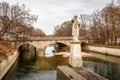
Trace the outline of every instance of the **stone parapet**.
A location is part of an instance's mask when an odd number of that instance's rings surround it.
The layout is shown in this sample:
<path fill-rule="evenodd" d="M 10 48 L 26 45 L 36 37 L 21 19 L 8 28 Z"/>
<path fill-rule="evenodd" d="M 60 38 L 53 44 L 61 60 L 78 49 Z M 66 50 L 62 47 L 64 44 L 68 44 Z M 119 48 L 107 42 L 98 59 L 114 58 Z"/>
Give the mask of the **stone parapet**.
<path fill-rule="evenodd" d="M 108 80 L 103 77 L 97 74 L 82 67 L 75 68 L 67 66 L 58 66 L 57 69 L 57 80 Z"/>
<path fill-rule="evenodd" d="M 5 59 L 1 62 L 0 63 L 0 80 L 2 80 L 2 79 L 9 70 L 14 63 L 18 56 L 18 54 L 16 50 L 12 55 L 9 55 L 7 59 Z"/>
<path fill-rule="evenodd" d="M 92 46 L 88 46 L 88 50 L 101 53 L 102 54 L 115 56 L 120 57 L 120 49 L 110 48 L 102 47 Z"/>
<path fill-rule="evenodd" d="M 81 67 L 83 64 L 82 57 L 81 48 L 81 44 L 77 43 L 79 42 L 74 42 L 72 43 L 71 43 L 70 47 L 70 51 L 69 64 L 73 67 Z"/>

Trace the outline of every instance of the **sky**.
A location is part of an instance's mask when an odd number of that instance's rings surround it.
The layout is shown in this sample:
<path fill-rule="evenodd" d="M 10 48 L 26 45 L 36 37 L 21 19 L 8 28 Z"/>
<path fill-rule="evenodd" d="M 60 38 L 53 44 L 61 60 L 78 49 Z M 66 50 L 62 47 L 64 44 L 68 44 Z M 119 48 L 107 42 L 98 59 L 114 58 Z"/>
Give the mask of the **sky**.
<path fill-rule="evenodd" d="M 19 3 L 20 5 L 25 4 L 27 8 L 31 10 L 31 14 L 33 14 L 38 15 L 38 19 L 36 23 L 35 23 L 32 25 L 36 28 L 39 28 L 44 31 L 47 35 L 51 35 L 54 31 L 55 26 L 62 24 L 63 22 L 71 20 L 74 15 L 80 16 L 78 15 L 83 14 L 91 14 L 96 10 L 100 10 L 106 6 L 106 4 L 110 2 L 112 0 L 0 0 L 0 2 L 3 1 L 5 1 L 11 4 L 14 4 Z"/>

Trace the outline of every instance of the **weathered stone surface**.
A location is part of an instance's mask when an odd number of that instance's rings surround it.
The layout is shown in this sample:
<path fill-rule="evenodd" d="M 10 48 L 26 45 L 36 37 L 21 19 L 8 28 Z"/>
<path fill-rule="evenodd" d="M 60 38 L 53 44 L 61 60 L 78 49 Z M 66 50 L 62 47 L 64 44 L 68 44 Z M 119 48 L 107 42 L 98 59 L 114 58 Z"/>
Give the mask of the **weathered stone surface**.
<path fill-rule="evenodd" d="M 120 49 L 110 48 L 102 47 L 92 46 L 88 46 L 88 50 L 101 53 L 102 54 L 115 56 L 120 57 Z"/>
<path fill-rule="evenodd" d="M 83 67 L 75 68 L 67 66 L 58 66 L 57 69 L 57 80 L 108 80 L 103 77 L 99 75 L 84 68 Z"/>
<path fill-rule="evenodd" d="M 83 77 L 87 80 L 108 80 L 103 77 L 95 73 L 84 68 L 82 67 L 78 67 L 80 68 L 73 68 L 73 70 Z"/>
<path fill-rule="evenodd" d="M 14 63 L 18 56 L 18 52 L 16 51 L 11 55 L 9 55 L 7 59 L 5 59 L 1 62 L 0 63 L 0 80 L 2 80 L 2 79 L 9 70 Z"/>
<path fill-rule="evenodd" d="M 57 80 L 87 80 L 84 78 L 73 70 L 73 69 L 67 66 L 58 66 L 57 69 Z"/>
<path fill-rule="evenodd" d="M 81 67 L 83 64 L 82 59 L 81 46 L 80 44 L 72 43 L 71 44 L 70 49 L 70 53 L 69 64 L 73 67 Z"/>
<path fill-rule="evenodd" d="M 78 40 L 79 36 L 79 29 L 80 25 L 78 20 L 77 17 L 78 16 L 74 16 L 72 19 L 73 24 L 72 31 L 73 41 L 78 42 L 76 41 L 80 41 Z"/>

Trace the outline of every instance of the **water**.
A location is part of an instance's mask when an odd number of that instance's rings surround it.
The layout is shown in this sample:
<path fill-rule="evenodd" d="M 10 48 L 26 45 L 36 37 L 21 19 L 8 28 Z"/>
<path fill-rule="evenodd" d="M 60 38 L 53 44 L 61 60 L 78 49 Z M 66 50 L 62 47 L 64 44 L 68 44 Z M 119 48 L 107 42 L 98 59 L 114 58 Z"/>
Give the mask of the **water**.
<path fill-rule="evenodd" d="M 48 49 L 46 49 L 46 57 L 42 58 L 37 58 L 36 60 L 32 61 L 26 61 L 18 59 L 7 75 L 5 77 L 3 80 L 56 80 L 56 76 L 57 72 L 56 71 L 56 67 L 59 65 L 68 65 L 68 58 L 65 58 L 61 56 L 53 56 L 53 55 L 52 51 L 50 51 L 51 53 L 47 53 L 49 52 L 49 50 L 55 50 L 53 49 L 55 48 L 48 47 Z M 87 70 L 92 70 L 94 72 L 98 73 L 99 75 L 104 76 L 104 77 L 109 79 L 110 80 L 119 80 L 120 78 L 120 64 L 116 63 L 114 63 L 103 61 L 98 59 L 90 58 L 84 58 L 83 64 L 85 68 L 89 69 Z"/>
<path fill-rule="evenodd" d="M 58 56 L 54 57 L 48 58 L 37 58 L 36 61 L 27 62 L 19 61 L 19 63 L 15 72 L 11 78 L 10 80 L 56 80 L 56 68 L 58 65 L 62 65 L 66 64 L 67 66 L 68 62 L 66 59 L 67 58 L 62 58 Z"/>
<path fill-rule="evenodd" d="M 95 59 L 91 58 L 93 59 L 89 59 L 85 60 L 84 58 L 84 66 L 85 68 L 94 72 L 110 80 L 120 80 L 120 64 L 117 63 L 113 63 L 104 61 L 97 59 Z"/>

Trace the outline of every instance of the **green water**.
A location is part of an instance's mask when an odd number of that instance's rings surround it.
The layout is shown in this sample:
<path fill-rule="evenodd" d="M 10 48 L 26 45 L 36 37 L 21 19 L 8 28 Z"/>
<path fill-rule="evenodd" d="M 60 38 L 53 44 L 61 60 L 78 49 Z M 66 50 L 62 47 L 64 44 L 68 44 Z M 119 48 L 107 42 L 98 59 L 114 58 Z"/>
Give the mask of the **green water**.
<path fill-rule="evenodd" d="M 109 80 L 120 80 L 120 64 L 116 63 L 118 62 L 114 63 L 108 62 L 97 59 L 95 59 L 91 58 L 93 59 L 89 59 L 85 60 L 84 58 L 84 66 L 85 68 L 94 72 L 108 79 Z"/>
<path fill-rule="evenodd" d="M 32 61 L 27 61 L 18 59 L 16 62 L 10 72 L 10 74 L 8 73 L 8 77 L 7 75 L 5 80 L 56 80 L 56 67 L 59 65 L 67 65 L 68 63 L 68 58 L 63 58 L 59 56 L 55 56 L 57 57 L 53 57 L 45 58 L 46 57 L 42 58 L 37 58 L 36 60 Z M 11 76 L 9 76 L 11 73 L 11 71 L 13 72 Z M 14 73 L 13 71 L 14 69 Z"/>
<path fill-rule="evenodd" d="M 53 56 L 55 57 L 44 58 L 46 57 L 42 58 L 37 58 L 36 60 L 32 61 L 23 61 L 19 59 L 16 62 L 9 72 L 5 77 L 3 80 L 56 80 L 56 76 L 57 72 L 56 71 L 56 67 L 59 65 L 68 65 L 68 58 L 64 58 L 61 56 Z M 109 79 L 110 80 L 120 80 L 120 64 L 118 64 L 107 62 L 101 60 L 95 59 L 85 58 L 84 61 L 84 67 L 85 67 L 89 70 L 91 70 Z"/>

